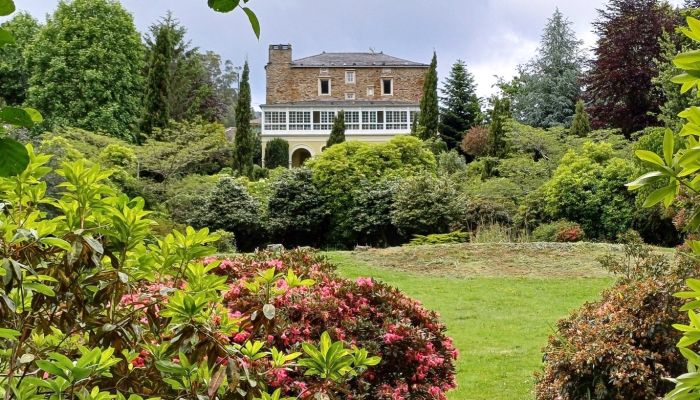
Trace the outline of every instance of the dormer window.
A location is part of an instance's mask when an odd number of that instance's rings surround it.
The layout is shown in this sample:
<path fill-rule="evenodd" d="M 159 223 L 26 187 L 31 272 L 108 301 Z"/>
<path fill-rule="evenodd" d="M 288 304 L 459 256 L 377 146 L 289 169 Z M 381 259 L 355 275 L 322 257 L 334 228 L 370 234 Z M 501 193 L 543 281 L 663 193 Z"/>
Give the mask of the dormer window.
<path fill-rule="evenodd" d="M 353 70 L 347 70 L 345 73 L 345 83 L 348 84 L 354 84 L 355 82 L 355 71 Z"/>
<path fill-rule="evenodd" d="M 382 95 L 386 96 L 390 96 L 393 95 L 393 79 L 382 79 Z"/>
<path fill-rule="evenodd" d="M 326 78 L 321 78 L 323 79 L 319 79 L 319 83 L 318 87 L 320 96 L 330 96 L 331 94 L 331 80 Z"/>

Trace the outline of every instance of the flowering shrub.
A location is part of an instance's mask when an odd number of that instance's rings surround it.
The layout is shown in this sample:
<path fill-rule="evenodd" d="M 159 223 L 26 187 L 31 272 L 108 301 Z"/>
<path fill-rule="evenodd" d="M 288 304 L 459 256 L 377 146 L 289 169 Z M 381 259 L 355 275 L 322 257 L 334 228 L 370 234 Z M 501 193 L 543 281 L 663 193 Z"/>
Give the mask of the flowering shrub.
<path fill-rule="evenodd" d="M 543 224 L 534 229 L 532 234 L 535 241 L 554 242 L 575 242 L 583 240 L 585 236 L 584 232 L 580 225 L 576 223 L 564 220 Z"/>

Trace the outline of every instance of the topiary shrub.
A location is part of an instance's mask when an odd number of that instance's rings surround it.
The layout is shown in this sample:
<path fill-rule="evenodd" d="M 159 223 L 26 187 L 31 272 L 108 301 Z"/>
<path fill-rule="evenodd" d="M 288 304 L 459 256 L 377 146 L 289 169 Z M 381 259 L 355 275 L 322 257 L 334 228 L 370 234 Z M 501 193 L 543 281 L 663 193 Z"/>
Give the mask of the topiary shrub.
<path fill-rule="evenodd" d="M 560 220 L 555 222 L 547 223 L 538 226 L 532 233 L 532 237 L 534 241 L 543 242 L 576 242 L 584 239 L 585 235 L 580 225 L 574 222 L 564 220 Z"/>
<path fill-rule="evenodd" d="M 459 231 L 455 231 L 450 233 L 442 234 L 420 235 L 415 235 L 413 239 L 407 244 L 410 246 L 427 245 L 442 244 L 446 244 L 463 243 L 469 241 L 469 234 L 465 232 Z"/>
<path fill-rule="evenodd" d="M 289 168 L 289 144 L 286 140 L 279 138 L 271 139 L 266 145 L 265 150 L 265 167 L 269 169 L 280 167 Z"/>

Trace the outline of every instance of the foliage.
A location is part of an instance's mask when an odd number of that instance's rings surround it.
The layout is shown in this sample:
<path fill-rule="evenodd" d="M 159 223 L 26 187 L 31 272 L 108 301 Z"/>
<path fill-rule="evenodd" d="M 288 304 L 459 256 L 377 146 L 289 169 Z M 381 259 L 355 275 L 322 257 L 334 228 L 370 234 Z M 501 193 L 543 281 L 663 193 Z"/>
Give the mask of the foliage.
<path fill-rule="evenodd" d="M 575 136 L 582 137 L 586 136 L 591 130 L 589 119 L 589 117 L 585 110 L 585 106 L 583 100 L 579 99 L 576 104 L 575 108 L 575 112 L 570 128 L 570 134 Z"/>
<path fill-rule="evenodd" d="M 344 112 L 341 110 L 334 118 L 333 126 L 332 127 L 329 138 L 326 144 L 326 148 L 329 148 L 334 145 L 341 143 L 345 141 L 345 121 Z"/>
<path fill-rule="evenodd" d="M 521 124 L 514 121 L 509 121 L 505 127 L 506 131 L 505 136 L 508 150 L 512 153 L 527 155 L 531 157 L 533 161 L 543 161 L 555 164 L 560 160 L 564 152 L 564 148 L 559 135 L 556 129 L 543 129 Z"/>
<path fill-rule="evenodd" d="M 473 158 L 475 158 L 486 155 L 488 151 L 489 135 L 489 128 L 485 126 L 474 126 L 465 132 L 461 143 L 460 148 L 464 153 Z"/>
<path fill-rule="evenodd" d="M 220 178 L 221 177 L 215 175 L 211 176 L 207 175 L 190 174 L 178 179 L 169 180 L 163 187 L 162 201 L 168 212 L 168 217 L 177 223 L 186 224 L 194 209 L 199 205 L 203 203 L 209 193 L 213 190 Z"/>
<path fill-rule="evenodd" d="M 143 88 L 141 72 L 143 68 L 143 46 L 130 14 L 118 3 L 105 0 L 77 0 L 70 2 L 61 2 L 31 43 L 25 50 L 30 74 L 27 103 L 43 112 L 49 127 L 72 126 L 101 132 L 130 141 L 134 141 L 134 131 L 141 114 L 141 99 Z"/>
<path fill-rule="evenodd" d="M 438 135 L 439 113 L 439 103 L 437 89 L 438 82 L 437 69 L 437 57 L 435 52 L 434 52 L 429 69 L 425 76 L 422 95 L 420 103 L 420 110 L 417 119 L 417 136 L 423 140 L 434 138 Z"/>
<path fill-rule="evenodd" d="M 494 157 L 503 157 L 507 152 L 507 144 L 505 140 L 505 130 L 504 126 L 506 121 L 511 117 L 510 104 L 510 100 L 506 98 L 499 98 L 497 97 L 492 99 L 492 108 L 490 112 L 490 119 L 488 145 L 487 155 Z"/>
<path fill-rule="evenodd" d="M 241 176 L 248 176 L 252 173 L 253 161 L 253 134 L 250 126 L 251 114 L 251 97 L 249 79 L 249 67 L 246 61 L 241 78 L 240 89 L 236 111 L 236 128 L 235 147 L 234 168 Z"/>
<path fill-rule="evenodd" d="M 452 175 L 461 172 L 465 171 L 467 166 L 463 157 L 454 149 L 449 151 L 443 152 L 438 155 L 438 170 L 440 174 L 448 175 Z"/>
<path fill-rule="evenodd" d="M 281 138 L 274 138 L 267 143 L 265 149 L 265 167 L 271 169 L 279 167 L 289 168 L 289 143 L 285 140 Z"/>
<path fill-rule="evenodd" d="M 258 19 L 256 15 L 252 9 L 241 4 L 239 0 L 208 0 L 208 6 L 212 9 L 218 12 L 227 13 L 239 8 L 245 13 L 248 18 L 252 28 L 255 34 L 258 39 L 260 38 L 260 24 Z M 248 2 L 245 0 L 244 4 Z"/>
<path fill-rule="evenodd" d="M 243 251 L 252 251 L 265 235 L 262 231 L 261 208 L 257 201 L 249 194 L 245 187 L 232 178 L 223 176 L 219 180 L 214 187 L 195 207 L 186 222 L 196 227 L 207 227 L 211 229 L 222 229 L 235 235 L 239 249 Z"/>
<path fill-rule="evenodd" d="M 619 241 L 624 244 L 623 248 L 624 256 L 618 257 L 611 254 L 607 254 L 599 258 L 601 266 L 612 273 L 617 275 L 622 279 L 628 281 L 660 277 L 668 272 L 669 266 L 668 258 L 662 254 L 658 254 L 652 247 L 645 244 L 639 235 L 635 231 L 630 231 L 619 236 Z"/>
<path fill-rule="evenodd" d="M 507 178 L 494 178 L 483 181 L 479 179 L 471 180 L 465 183 L 456 199 L 454 219 L 452 225 L 461 229 L 472 232 L 481 227 L 489 226 L 497 224 L 502 225 L 511 225 L 517 209 L 516 205 L 519 187 Z"/>
<path fill-rule="evenodd" d="M 586 80 L 586 99 L 594 128 L 609 127 L 619 128 L 627 135 L 655 123 L 659 108 L 664 101 L 662 93 L 653 86 L 652 79 L 658 74 L 655 62 L 661 55 L 660 39 L 663 31 L 669 32 L 673 31 L 674 17 L 669 4 L 655 0 L 612 0 L 599 13 L 599 17 L 593 24 L 598 37 L 594 51 L 595 57 Z"/>
<path fill-rule="evenodd" d="M 392 222 L 402 235 L 409 236 L 418 234 L 423 235 L 435 233 L 447 233 L 455 213 L 454 200 L 456 196 L 456 189 L 449 179 L 428 173 L 424 173 L 407 177 L 399 182 L 394 197 L 391 213 Z"/>
<path fill-rule="evenodd" d="M 579 224 L 564 220 L 542 224 L 535 228 L 532 233 L 533 240 L 541 242 L 575 242 L 583 240 L 585 236 L 584 233 Z"/>
<path fill-rule="evenodd" d="M 21 105 L 25 102 L 27 95 L 29 75 L 26 66 L 26 59 L 23 50 L 34 38 L 40 27 L 39 22 L 27 13 L 19 13 L 8 21 L 0 24 L 0 27 L 14 36 L 14 42 L 0 47 L 0 103 L 12 105 Z"/>
<path fill-rule="evenodd" d="M 352 195 L 353 201 L 348 213 L 348 220 L 351 229 L 360 244 L 376 246 L 388 246 L 400 243 L 400 237 L 396 228 L 392 223 L 391 211 L 397 187 L 396 180 L 386 179 L 375 183 L 365 181 L 354 190 Z"/>
<path fill-rule="evenodd" d="M 546 218 L 550 220 L 564 219 L 579 223 L 588 237 L 595 239 L 613 239 L 620 233 L 624 232 L 630 228 L 634 218 L 634 207 L 633 196 L 624 189 L 624 185 L 635 174 L 635 168 L 631 162 L 616 156 L 610 145 L 605 143 L 597 144 L 590 142 L 583 145 L 581 152 L 569 151 L 563 158 L 551 179 L 542 186 L 537 197 L 542 204 Z"/>
<path fill-rule="evenodd" d="M 416 235 L 412 238 L 408 244 L 409 246 L 428 245 L 444 244 L 459 243 L 467 242 L 469 239 L 469 234 L 458 230 L 452 232 L 441 234 L 420 235 Z"/>
<path fill-rule="evenodd" d="M 170 101 L 172 94 L 172 89 L 171 85 L 175 59 L 183 49 L 181 43 L 184 36 L 184 28 L 179 27 L 169 12 L 158 24 L 154 24 L 150 28 L 151 40 L 147 39 L 148 55 L 146 70 L 146 87 L 144 103 L 144 116 L 140 126 L 145 132 L 151 133 L 154 128 L 166 128 L 170 120 L 172 112 Z"/>
<path fill-rule="evenodd" d="M 313 182 L 311 170 L 304 168 L 297 168 L 288 171 L 273 182 L 271 188 L 272 192 L 268 204 L 268 229 L 273 240 L 289 247 L 304 245 L 313 245 L 317 246 L 327 225 L 328 210 L 322 197 Z"/>
<path fill-rule="evenodd" d="M 582 49 L 582 42 L 576 38 L 575 34 L 571 27 L 572 23 L 557 9 L 548 20 L 543 32 L 537 54 L 528 64 L 520 67 L 519 86 L 513 97 L 512 105 L 514 117 L 524 123 L 537 127 L 568 126 L 571 122 L 574 115 L 574 106 L 581 93 L 580 81 L 584 64 L 584 55 Z"/>
<path fill-rule="evenodd" d="M 476 94 L 476 86 L 473 75 L 468 71 L 465 62 L 459 59 L 453 66 L 444 84 L 442 92 L 439 128 L 440 136 L 447 145 L 448 149 L 458 149 L 466 131 L 480 123 L 482 119 L 480 101 Z"/>

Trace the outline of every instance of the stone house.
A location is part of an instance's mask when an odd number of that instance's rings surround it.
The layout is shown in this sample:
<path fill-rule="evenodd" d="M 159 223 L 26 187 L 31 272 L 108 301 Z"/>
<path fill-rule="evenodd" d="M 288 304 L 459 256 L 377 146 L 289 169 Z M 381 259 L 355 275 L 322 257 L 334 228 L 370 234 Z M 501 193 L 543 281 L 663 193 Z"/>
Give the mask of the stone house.
<path fill-rule="evenodd" d="M 267 142 L 274 138 L 282 138 L 289 142 L 291 167 L 301 166 L 305 160 L 323 151 L 330 133 L 335 115 L 341 110 L 345 111 L 346 140 L 359 140 L 369 142 L 386 142 L 396 135 L 410 133 L 413 121 L 418 113 L 423 84 L 429 65 L 405 60 L 381 53 L 322 53 L 314 56 L 293 60 L 291 44 L 269 46 L 269 61 L 266 67 L 266 104 L 261 105 L 262 113 L 262 129 L 261 134 L 263 153 Z"/>

